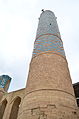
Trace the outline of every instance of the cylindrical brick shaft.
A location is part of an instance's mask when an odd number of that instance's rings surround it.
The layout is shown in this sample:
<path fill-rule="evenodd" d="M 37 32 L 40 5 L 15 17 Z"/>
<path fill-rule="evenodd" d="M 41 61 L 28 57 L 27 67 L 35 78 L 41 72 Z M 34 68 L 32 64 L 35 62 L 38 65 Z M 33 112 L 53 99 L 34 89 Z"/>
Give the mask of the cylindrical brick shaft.
<path fill-rule="evenodd" d="M 21 119 L 45 119 L 60 119 L 58 118 L 67 119 L 77 119 L 76 115 L 74 114 L 76 111 L 76 102 L 73 89 L 71 80 L 68 67 L 67 61 L 65 55 L 61 38 L 56 20 L 54 13 L 48 10 L 45 10 L 40 16 L 39 21 L 36 38 L 34 45 L 34 49 L 32 58 L 30 66 L 29 74 L 26 89 L 26 94 L 23 101 L 22 106 L 22 111 L 18 118 Z"/>

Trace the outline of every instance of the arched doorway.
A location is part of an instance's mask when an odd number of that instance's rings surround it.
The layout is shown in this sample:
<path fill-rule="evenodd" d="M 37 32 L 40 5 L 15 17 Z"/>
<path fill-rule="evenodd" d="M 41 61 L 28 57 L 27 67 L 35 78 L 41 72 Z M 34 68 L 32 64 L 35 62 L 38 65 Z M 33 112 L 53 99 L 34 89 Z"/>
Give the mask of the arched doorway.
<path fill-rule="evenodd" d="M 6 98 L 5 100 L 3 100 L 1 105 L 0 106 L 0 119 L 2 119 L 4 114 L 7 103 L 7 102 Z"/>
<path fill-rule="evenodd" d="M 21 98 L 19 97 L 17 97 L 14 102 L 12 106 L 11 113 L 10 114 L 10 118 L 8 119 L 17 119 L 19 109 L 20 101 L 21 103 Z"/>

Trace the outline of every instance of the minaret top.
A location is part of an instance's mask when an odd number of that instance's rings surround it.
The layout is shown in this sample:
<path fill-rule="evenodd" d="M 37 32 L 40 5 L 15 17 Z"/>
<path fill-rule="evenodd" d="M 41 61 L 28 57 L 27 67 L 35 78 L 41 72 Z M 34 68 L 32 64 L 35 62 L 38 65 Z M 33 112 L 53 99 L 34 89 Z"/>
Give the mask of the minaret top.
<path fill-rule="evenodd" d="M 50 52 L 52 54 L 58 54 L 64 57 L 65 57 L 65 53 L 63 47 L 63 45 L 60 34 L 57 23 L 56 18 L 53 12 L 49 10 L 44 11 L 44 9 L 43 9 L 41 14 L 39 20 L 37 31 L 36 38 L 34 45 L 33 57 L 34 57 L 40 54 L 44 54 Z"/>
<path fill-rule="evenodd" d="M 45 10 L 45 12 L 43 8 L 42 11 L 42 12 L 40 16 L 39 21 L 37 32 L 36 38 L 37 38 L 41 35 L 49 33 L 52 34 L 58 35 L 60 38 L 60 35 L 57 23 L 56 18 L 53 12 L 49 10 Z"/>
<path fill-rule="evenodd" d="M 46 10 L 42 9 L 41 11 L 43 12 L 41 14 L 45 12 L 48 12 L 49 14 L 49 12 L 53 14 L 55 16 L 54 12 L 53 12 L 50 10 Z"/>

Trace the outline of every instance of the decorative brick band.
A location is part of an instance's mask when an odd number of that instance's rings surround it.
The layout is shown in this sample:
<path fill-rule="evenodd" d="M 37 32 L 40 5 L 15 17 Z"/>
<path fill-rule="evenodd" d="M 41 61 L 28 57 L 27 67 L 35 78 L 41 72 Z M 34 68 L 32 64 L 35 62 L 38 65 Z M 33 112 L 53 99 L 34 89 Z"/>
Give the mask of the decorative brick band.
<path fill-rule="evenodd" d="M 32 57 L 32 59 L 40 55 L 47 54 L 47 55 L 52 54 L 52 55 L 55 54 L 65 59 L 67 63 L 66 57 L 63 56 L 53 51 L 48 51 L 50 52 L 43 52 L 36 55 Z"/>
<path fill-rule="evenodd" d="M 62 42 L 61 38 L 61 36 L 60 38 L 58 34 L 60 33 L 56 34 L 58 33 L 54 34 L 50 33 L 46 33 L 46 34 L 39 35 L 35 40 L 35 41 L 42 36 L 50 35 L 57 36 Z"/>
<path fill-rule="evenodd" d="M 34 92 L 39 91 L 48 91 L 46 90 L 53 91 L 58 91 L 63 92 L 70 95 L 74 97 L 75 100 L 75 96 L 70 93 L 69 92 L 57 89 L 36 89 L 38 90 L 34 90 L 29 92 L 28 91 L 26 95 L 28 95 Z M 25 97 L 25 96 L 24 95 L 24 97 Z"/>
<path fill-rule="evenodd" d="M 60 33 L 57 34 L 47 33 L 45 34 L 39 35 L 35 40 L 35 41 L 42 36 L 48 35 L 52 35 L 58 37 L 62 42 L 61 37 L 60 38 L 58 34 Z"/>
<path fill-rule="evenodd" d="M 45 35 L 40 35 L 38 38 L 37 37 L 35 42 L 34 45 L 33 57 L 34 57 L 40 54 L 43 54 L 47 52 L 55 53 L 63 56 L 64 57 L 65 57 L 65 53 L 63 47 L 63 43 L 61 39 L 60 41 L 60 39 L 57 35 L 53 34 L 43 34 Z"/>

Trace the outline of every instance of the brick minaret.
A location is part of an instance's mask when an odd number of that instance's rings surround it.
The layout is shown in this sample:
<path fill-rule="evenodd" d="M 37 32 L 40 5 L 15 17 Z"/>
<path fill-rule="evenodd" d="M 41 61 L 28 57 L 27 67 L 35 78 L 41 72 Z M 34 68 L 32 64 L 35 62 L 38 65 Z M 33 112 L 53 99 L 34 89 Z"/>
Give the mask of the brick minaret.
<path fill-rule="evenodd" d="M 25 96 L 22 105 L 22 112 L 19 116 L 18 119 L 77 119 L 76 112 L 77 107 L 71 80 L 69 72 L 68 65 L 63 47 L 63 42 L 62 42 L 60 34 L 57 23 L 56 18 L 53 12 L 46 10 L 45 12 L 44 10 L 40 16 L 39 21 L 36 38 L 34 45 L 33 55 L 31 60 L 29 74 L 27 83 Z"/>

